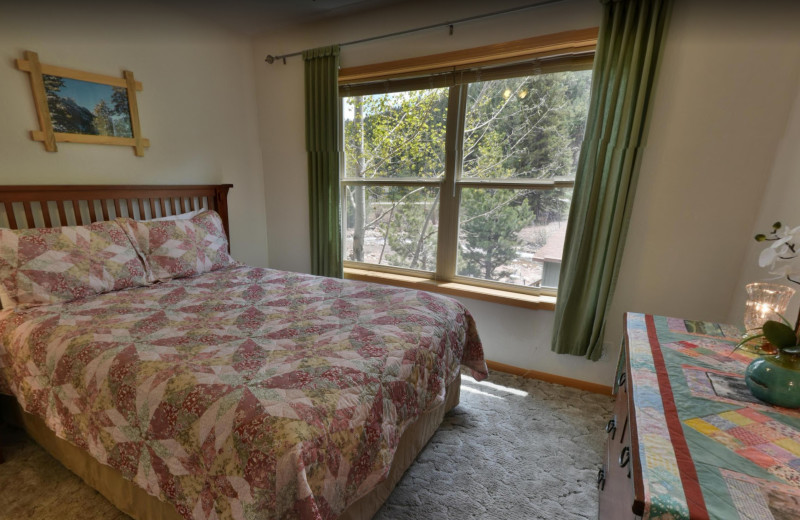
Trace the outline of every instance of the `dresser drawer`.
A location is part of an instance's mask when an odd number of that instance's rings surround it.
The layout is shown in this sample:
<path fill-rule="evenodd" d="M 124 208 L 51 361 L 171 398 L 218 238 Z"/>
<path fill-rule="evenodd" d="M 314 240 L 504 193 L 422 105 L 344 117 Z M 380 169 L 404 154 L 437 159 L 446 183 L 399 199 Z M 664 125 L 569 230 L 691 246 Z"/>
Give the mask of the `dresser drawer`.
<path fill-rule="evenodd" d="M 598 475 L 599 499 L 598 520 L 624 520 L 642 518 L 633 513 L 634 497 L 633 470 L 633 447 L 631 443 L 631 436 L 628 406 L 628 394 L 626 377 L 624 371 L 619 375 L 617 396 L 613 413 L 606 426 L 607 437 L 604 463 Z"/>

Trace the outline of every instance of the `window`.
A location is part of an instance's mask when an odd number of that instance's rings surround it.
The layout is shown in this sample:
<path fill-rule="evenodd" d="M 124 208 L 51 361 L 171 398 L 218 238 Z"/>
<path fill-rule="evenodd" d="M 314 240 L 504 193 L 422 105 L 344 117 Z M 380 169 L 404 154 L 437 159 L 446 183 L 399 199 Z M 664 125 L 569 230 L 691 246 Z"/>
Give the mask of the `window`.
<path fill-rule="evenodd" d="M 528 63 L 481 68 L 442 75 L 350 86 L 342 91 L 344 165 L 341 174 L 345 266 L 419 275 L 435 279 L 523 292 L 553 294 L 557 283 L 577 160 L 587 116 L 591 78 L 591 56 L 576 59 L 572 56 Z"/>

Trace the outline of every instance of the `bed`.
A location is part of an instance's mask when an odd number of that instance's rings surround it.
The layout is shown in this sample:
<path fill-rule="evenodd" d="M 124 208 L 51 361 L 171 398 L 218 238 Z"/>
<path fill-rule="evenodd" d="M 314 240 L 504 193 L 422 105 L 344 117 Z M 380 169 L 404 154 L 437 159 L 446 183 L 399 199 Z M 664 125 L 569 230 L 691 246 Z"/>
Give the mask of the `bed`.
<path fill-rule="evenodd" d="M 458 403 L 461 365 L 479 380 L 488 375 L 481 346 L 470 312 L 453 299 L 420 291 L 244 266 L 228 256 L 227 184 L 195 186 L 0 186 L 0 255 L 0 298 L 6 305 L 0 312 L 0 393 L 13 396 L 20 423 L 37 442 L 119 508 L 135 518 L 252 518 L 351 519 L 372 517 L 437 428 L 446 412 Z M 86 281 L 72 271 L 86 264 Z"/>

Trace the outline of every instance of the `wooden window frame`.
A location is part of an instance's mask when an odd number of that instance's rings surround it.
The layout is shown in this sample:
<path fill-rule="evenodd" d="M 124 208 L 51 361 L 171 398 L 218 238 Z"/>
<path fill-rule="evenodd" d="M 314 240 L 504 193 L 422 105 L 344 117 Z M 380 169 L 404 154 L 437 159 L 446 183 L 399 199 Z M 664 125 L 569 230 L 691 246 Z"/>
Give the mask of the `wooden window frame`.
<path fill-rule="evenodd" d="M 574 178 L 529 179 L 487 179 L 461 178 L 461 154 L 468 85 L 473 82 L 571 70 L 591 69 L 597 37 L 597 27 L 424 57 L 343 69 L 339 73 L 340 98 L 363 95 L 445 87 L 449 88 L 445 174 L 443 178 L 411 178 L 339 179 L 343 199 L 347 186 L 427 186 L 440 188 L 439 222 L 435 272 L 431 272 L 348 260 L 343 260 L 345 277 L 415 288 L 535 309 L 554 309 L 557 288 L 523 286 L 457 275 L 455 271 L 458 251 L 458 222 L 461 188 L 526 189 L 542 190 L 574 186 Z"/>

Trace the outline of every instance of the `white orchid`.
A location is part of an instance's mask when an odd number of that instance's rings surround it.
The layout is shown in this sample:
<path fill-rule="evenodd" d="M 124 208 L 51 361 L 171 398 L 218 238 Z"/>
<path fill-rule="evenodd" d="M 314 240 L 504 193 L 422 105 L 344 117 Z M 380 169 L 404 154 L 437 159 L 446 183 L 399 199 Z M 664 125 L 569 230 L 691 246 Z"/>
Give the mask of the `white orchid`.
<path fill-rule="evenodd" d="M 759 266 L 766 269 L 771 273 L 795 283 L 800 284 L 800 252 L 797 245 L 800 240 L 800 226 L 793 228 L 783 225 L 777 221 L 773 226 L 773 230 L 769 235 L 759 234 L 754 237 L 758 241 L 768 241 L 773 243 L 761 252 L 759 259 Z"/>

